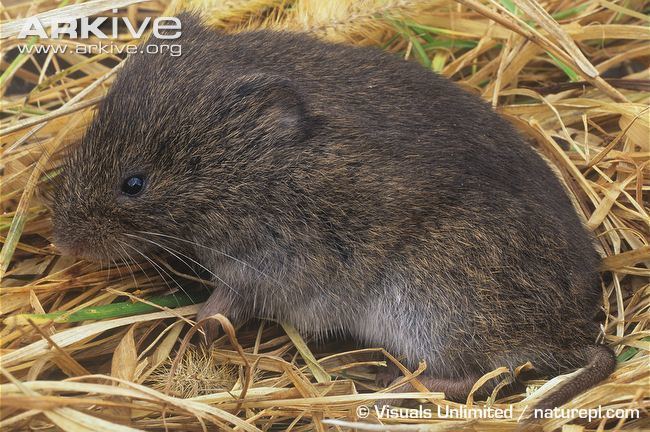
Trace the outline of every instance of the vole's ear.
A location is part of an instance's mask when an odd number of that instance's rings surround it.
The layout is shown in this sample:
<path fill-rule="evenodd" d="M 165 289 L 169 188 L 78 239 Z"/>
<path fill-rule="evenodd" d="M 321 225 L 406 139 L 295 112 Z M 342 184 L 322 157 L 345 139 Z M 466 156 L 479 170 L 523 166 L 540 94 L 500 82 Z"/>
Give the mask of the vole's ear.
<path fill-rule="evenodd" d="M 308 131 L 308 113 L 303 99 L 296 88 L 287 80 L 279 77 L 260 73 L 244 76 L 237 80 L 232 88 L 234 95 L 237 100 L 235 104 L 239 113 L 247 123 L 247 128 L 261 134 L 263 139 L 273 141 L 292 141 L 304 139 Z"/>

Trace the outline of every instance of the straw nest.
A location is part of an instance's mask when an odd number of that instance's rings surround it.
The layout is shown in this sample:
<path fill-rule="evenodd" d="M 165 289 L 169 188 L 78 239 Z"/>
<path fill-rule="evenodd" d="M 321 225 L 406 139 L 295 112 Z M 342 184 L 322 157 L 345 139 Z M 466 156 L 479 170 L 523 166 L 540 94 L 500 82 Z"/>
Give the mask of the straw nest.
<path fill-rule="evenodd" d="M 235 330 L 224 317 L 218 317 L 224 334 L 209 351 L 194 347 L 199 335 L 192 319 L 201 297 L 170 296 L 170 291 L 195 283 L 164 264 L 104 268 L 58 255 L 50 240 L 50 217 L 42 193 L 51 177 L 56 176 L 60 149 L 79 138 L 97 103 L 108 88 L 122 56 L 104 53 L 18 54 L 17 46 L 76 46 L 99 42 L 63 39 L 17 40 L 10 24 L 18 19 L 51 10 L 68 15 L 90 14 L 119 5 L 115 15 L 141 19 L 189 8 L 205 10 L 212 25 L 231 31 L 261 27 L 306 31 L 327 40 L 382 47 L 444 75 L 483 97 L 520 129 L 561 174 L 601 249 L 604 322 L 602 335 L 618 356 L 619 368 L 608 380 L 574 399 L 565 407 L 633 409 L 623 419 L 585 418 L 577 412 L 543 422 L 544 430 L 602 430 L 650 428 L 647 413 L 650 398 L 649 337 L 650 218 L 648 212 L 650 150 L 648 105 L 650 52 L 647 3 L 642 0 L 616 1 L 527 0 L 331 1 L 254 0 L 133 3 L 135 0 L 82 2 L 43 0 L 5 3 L 2 9 L 2 107 L 0 252 L 1 374 L 1 429 L 97 431 L 164 430 L 358 430 L 515 430 L 517 418 L 531 398 L 524 394 L 507 397 L 495 393 L 488 401 L 468 400 L 466 405 L 449 402 L 434 393 L 387 395 L 373 384 L 378 365 L 397 361 L 379 348 L 360 350 L 339 344 L 317 347 L 304 340 L 289 326 L 259 321 Z M 372 410 L 366 419 L 356 410 L 382 397 L 416 399 L 435 410 L 428 419 L 379 419 Z M 441 417 L 435 408 L 488 406 L 514 409 L 514 419 L 472 419 L 466 410 L 453 419 Z M 556 384 L 561 377 L 538 389 L 544 381 L 532 382 L 528 389 L 534 398 Z M 133 42 L 125 31 L 112 41 L 118 46 Z M 508 372 L 500 369 L 483 378 L 506 377 Z M 407 379 L 423 371 L 404 371 Z"/>

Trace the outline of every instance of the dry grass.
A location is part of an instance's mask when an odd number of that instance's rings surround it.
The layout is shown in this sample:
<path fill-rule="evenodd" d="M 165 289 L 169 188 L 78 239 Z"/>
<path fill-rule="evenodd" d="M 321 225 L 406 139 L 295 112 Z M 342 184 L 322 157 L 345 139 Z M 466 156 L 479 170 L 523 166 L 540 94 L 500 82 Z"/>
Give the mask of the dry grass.
<path fill-rule="evenodd" d="M 515 420 L 477 420 L 433 418 L 422 420 L 378 420 L 374 415 L 362 420 L 355 415 L 356 408 L 386 395 L 373 385 L 378 360 L 396 361 L 380 350 L 356 350 L 342 346 L 308 347 L 290 327 L 254 322 L 236 331 L 224 318 L 220 321 L 226 331 L 210 352 L 200 352 L 188 344 L 197 306 L 155 302 L 131 316 L 114 315 L 116 306 L 99 306 L 160 296 L 176 285 L 151 267 L 106 269 L 60 256 L 50 242 L 50 218 L 40 193 L 56 173 L 59 150 L 79 137 L 91 117 L 93 107 L 105 92 L 121 59 L 113 54 L 16 56 L 16 46 L 25 42 L 11 37 L 3 39 L 0 84 L 2 92 L 0 222 L 0 313 L 5 321 L 0 332 L 1 430 L 215 430 L 348 430 L 352 421 L 392 430 L 515 430 Z M 650 219 L 648 211 L 650 184 L 649 67 L 650 59 L 648 4 L 641 0 L 572 1 L 568 0 L 466 0 L 306 1 L 276 0 L 176 1 L 172 3 L 146 2 L 120 9 L 117 15 L 143 18 L 189 7 L 208 9 L 212 25 L 232 31 L 244 28 L 269 27 L 308 31 L 328 40 L 379 46 L 419 62 L 477 92 L 517 126 L 557 168 L 598 239 L 603 255 L 604 338 L 620 358 L 618 371 L 605 382 L 574 399 L 568 408 L 612 407 L 640 409 L 641 419 L 614 420 L 554 419 L 544 423 L 545 430 L 602 430 L 650 428 L 647 412 L 650 401 L 649 333 Z M 43 0 L 3 7 L 0 19 L 6 22 L 66 5 Z M 528 402 L 524 394 L 504 398 L 496 395 L 487 402 L 501 408 L 513 404 L 517 416 Z M 460 407 L 435 393 L 399 394 L 403 398 L 420 398 L 444 407 Z M 55 316 L 28 318 L 25 313 L 64 312 Z M 64 44 L 61 40 L 31 40 L 29 44 Z M 177 282 L 188 287 L 192 281 L 177 278 Z M 123 34 L 115 43 L 132 42 Z"/>

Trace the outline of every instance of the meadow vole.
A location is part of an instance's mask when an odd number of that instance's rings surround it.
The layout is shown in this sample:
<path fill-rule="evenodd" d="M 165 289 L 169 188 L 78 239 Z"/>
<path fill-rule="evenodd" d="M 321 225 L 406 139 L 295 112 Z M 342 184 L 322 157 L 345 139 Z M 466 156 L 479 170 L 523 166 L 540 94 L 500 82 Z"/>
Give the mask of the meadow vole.
<path fill-rule="evenodd" d="M 136 54 L 127 60 L 81 143 L 68 154 L 54 200 L 55 243 L 65 252 L 100 261 L 127 256 L 138 261 L 162 251 L 198 264 L 212 273 L 217 286 L 197 318 L 223 313 L 238 323 L 252 316 L 293 323 L 305 335 L 347 333 L 363 344 L 385 347 L 412 368 L 425 359 L 428 367 L 423 383 L 456 399 L 465 398 L 476 378 L 500 366 L 514 368 L 530 360 L 539 373 L 551 376 L 586 366 L 584 370 L 541 402 L 540 407 L 557 406 L 608 376 L 616 365 L 611 349 L 597 345 L 600 290 L 597 269 L 600 258 L 559 180 L 530 146 L 484 102 L 424 68 L 375 49 L 328 44 L 304 35 L 263 31 L 227 35 L 203 27 L 196 18 L 182 14 L 182 55 Z"/>

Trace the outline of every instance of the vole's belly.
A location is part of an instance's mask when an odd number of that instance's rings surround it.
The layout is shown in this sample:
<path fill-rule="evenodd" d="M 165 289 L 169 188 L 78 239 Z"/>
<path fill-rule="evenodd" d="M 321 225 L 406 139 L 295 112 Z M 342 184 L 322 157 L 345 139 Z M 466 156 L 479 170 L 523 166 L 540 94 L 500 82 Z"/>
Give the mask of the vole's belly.
<path fill-rule="evenodd" d="M 318 288 L 307 282 L 301 283 L 304 277 L 251 260 L 235 259 L 224 259 L 220 257 L 204 257 L 203 261 L 210 270 L 217 284 L 215 295 L 223 296 L 224 301 L 218 303 L 225 305 L 225 313 L 238 318 L 247 318 L 252 317 L 287 322 L 293 325 L 306 335 L 318 336 L 326 333 L 349 332 L 350 316 L 358 316 L 359 302 L 341 298 L 326 287 Z"/>
<path fill-rule="evenodd" d="M 401 272 L 387 272 L 391 279 L 376 280 L 373 286 L 351 285 L 344 278 L 330 277 L 328 283 L 315 283 L 308 272 L 296 274 L 285 269 L 253 261 L 225 259 L 221 256 L 211 262 L 210 268 L 224 283 L 215 294 L 229 298 L 230 310 L 216 311 L 236 319 L 252 317 L 290 323 L 304 336 L 320 337 L 346 333 L 357 340 L 360 346 L 385 348 L 410 368 L 416 368 L 419 361 L 426 360 L 428 373 L 443 377 L 458 376 L 464 367 L 460 362 L 459 356 L 477 356 L 477 352 L 458 353 L 453 346 L 465 346 L 470 342 L 467 338 L 482 339 L 484 335 L 469 335 L 475 331 L 466 320 L 472 311 L 467 297 L 470 290 L 453 292 L 437 285 L 433 275 L 412 276 L 412 271 L 403 268 Z M 453 299 L 440 298 L 443 292 L 446 297 L 460 296 Z M 478 347 L 481 343 L 474 339 L 471 343 Z"/>

